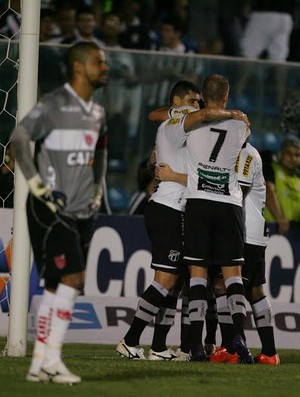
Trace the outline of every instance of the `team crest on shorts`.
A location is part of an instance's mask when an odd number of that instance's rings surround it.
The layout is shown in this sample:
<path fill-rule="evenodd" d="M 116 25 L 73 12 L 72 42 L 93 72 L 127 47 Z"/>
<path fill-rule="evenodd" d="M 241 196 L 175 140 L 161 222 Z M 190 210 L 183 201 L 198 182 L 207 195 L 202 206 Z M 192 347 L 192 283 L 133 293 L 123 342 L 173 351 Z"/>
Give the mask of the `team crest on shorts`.
<path fill-rule="evenodd" d="M 168 259 L 173 262 L 174 262 L 178 261 L 180 256 L 180 252 L 175 250 L 170 250 L 170 252 L 168 256 Z"/>
<path fill-rule="evenodd" d="M 60 255 L 59 255 L 55 257 L 54 258 L 54 262 L 56 267 L 60 270 L 62 270 L 66 265 L 66 258 L 64 254 Z"/>

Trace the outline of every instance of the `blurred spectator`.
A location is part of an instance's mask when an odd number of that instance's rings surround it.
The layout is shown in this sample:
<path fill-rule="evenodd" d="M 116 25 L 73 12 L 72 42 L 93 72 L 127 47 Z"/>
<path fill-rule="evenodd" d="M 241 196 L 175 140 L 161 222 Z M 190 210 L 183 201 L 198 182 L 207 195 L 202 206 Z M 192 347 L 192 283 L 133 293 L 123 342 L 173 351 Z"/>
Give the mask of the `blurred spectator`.
<path fill-rule="evenodd" d="M 241 42 L 243 56 L 249 58 L 258 58 L 266 51 L 268 59 L 283 61 L 287 59 L 289 52 L 289 41 L 293 26 L 293 17 L 295 10 L 295 0 L 250 0 L 250 5 L 251 9 L 249 19 L 245 29 L 244 35 Z"/>
<path fill-rule="evenodd" d="M 188 36 L 186 35 L 187 31 L 188 23 L 188 0 L 166 0 L 164 1 L 154 0 L 149 2 L 152 3 L 152 8 L 148 11 L 146 17 L 143 11 L 143 23 L 145 23 L 148 28 L 150 32 L 151 42 L 151 49 L 154 48 L 155 50 L 159 42 L 159 32 L 161 28 L 161 22 L 168 20 L 176 20 L 181 26 L 183 34 L 182 39 L 184 43 L 187 42 L 190 46 Z M 144 2 L 142 0 L 142 12 L 144 7 L 143 6 Z"/>
<path fill-rule="evenodd" d="M 67 1 L 66 2 L 62 1 L 60 4 L 59 2 L 56 10 L 57 20 L 60 34 L 54 39 L 50 41 L 61 44 L 72 44 L 78 41 L 79 36 L 76 29 L 76 4 L 71 3 Z"/>
<path fill-rule="evenodd" d="M 196 40 L 197 44 L 197 52 L 205 54 L 222 54 L 223 48 L 223 43 L 220 35 L 218 23 L 219 11 L 219 0 L 189 0 L 189 15 L 188 32 L 190 37 Z"/>
<path fill-rule="evenodd" d="M 296 0 L 250 0 L 250 13 L 241 42 L 242 54 L 245 57 L 250 59 L 265 58 L 276 61 L 286 61 L 289 53 L 289 41 L 293 26 L 293 17 L 296 5 Z M 247 99 L 243 93 L 252 74 L 257 78 L 261 78 L 256 73 L 256 69 L 255 64 L 248 62 L 245 66 L 240 77 L 238 85 L 235 91 L 237 99 L 237 106 L 247 107 Z M 272 77 L 274 81 L 274 90 L 276 93 L 274 106 L 279 107 L 282 103 L 286 87 L 286 69 L 270 67 L 270 74 L 275 73 Z M 263 97 L 263 82 L 258 79 L 256 97 Z M 275 98 L 270 98 L 273 103 Z"/>
<path fill-rule="evenodd" d="M 115 13 L 106 13 L 108 14 L 104 14 L 100 32 L 100 36 L 101 44 L 102 46 L 116 48 L 121 48 L 121 46 L 119 42 L 119 38 L 121 30 L 121 22 L 119 16 Z"/>
<path fill-rule="evenodd" d="M 40 14 L 40 32 L 39 41 L 42 42 L 47 42 L 52 39 L 56 37 L 59 31 L 56 22 L 56 15 L 54 11 L 52 9 L 42 8 Z"/>
<path fill-rule="evenodd" d="M 134 56 L 128 52 L 124 51 L 118 51 L 122 48 L 119 42 L 121 27 L 120 17 L 114 13 L 109 13 L 104 15 L 103 21 L 101 28 L 100 44 L 104 47 L 108 47 L 111 50 L 107 52 L 107 56 L 110 67 L 110 81 L 105 90 L 105 94 L 103 98 L 107 112 L 108 118 L 108 128 L 110 132 L 109 143 L 110 158 L 122 160 L 126 163 L 126 157 L 130 149 L 131 141 L 136 138 L 140 117 L 141 107 L 136 104 L 141 102 L 141 86 L 137 69 L 137 65 L 134 61 Z"/>
<path fill-rule="evenodd" d="M 0 208 L 13 208 L 14 184 L 14 161 L 11 155 L 9 146 L 3 147 L 5 146 L 0 145 Z"/>
<path fill-rule="evenodd" d="M 289 134 L 292 134 L 300 138 L 300 91 L 290 92 L 288 96 L 285 99 L 283 103 L 281 108 L 282 116 L 282 126 L 284 131 Z"/>
<path fill-rule="evenodd" d="M 41 10 L 45 9 L 49 10 L 50 9 L 54 11 L 55 7 L 55 0 L 41 0 Z"/>
<path fill-rule="evenodd" d="M 181 1 L 181 11 L 177 15 L 181 15 L 182 21 L 187 15 L 187 21 L 186 25 L 188 33 L 188 38 L 192 44 L 195 40 L 196 46 L 197 53 L 212 54 L 222 54 L 232 56 L 241 56 L 240 40 L 244 27 L 246 11 L 248 7 L 249 0 L 194 0 L 190 0 L 187 5 L 187 2 Z"/>
<path fill-rule="evenodd" d="M 249 11 L 249 0 L 219 0 L 219 17 L 218 21 L 219 31 L 223 46 L 222 54 L 228 56 L 242 56 L 241 45 L 241 40 Z"/>
<path fill-rule="evenodd" d="M 107 13 L 112 11 L 113 4 L 113 0 L 81 0 L 82 5 L 88 6 L 92 8 L 96 23 L 96 30 L 98 31 L 100 28 L 101 23 L 103 16 L 104 13 Z"/>
<path fill-rule="evenodd" d="M 96 17 L 92 8 L 87 6 L 82 6 L 84 7 L 79 8 L 76 13 L 76 26 L 78 33 L 78 40 L 93 41 L 100 46 L 100 42 L 96 36 L 95 31 L 96 33 L 96 25 L 97 27 Z"/>
<path fill-rule="evenodd" d="M 195 59 L 187 57 L 160 56 L 149 59 L 146 67 L 148 68 L 147 76 L 154 79 L 152 80 L 149 89 L 149 105 L 151 108 L 155 104 L 159 106 L 168 102 L 168 96 L 170 91 L 170 87 L 184 76 L 189 76 L 189 79 L 193 79 L 197 73 L 197 67 L 195 67 Z M 182 39 L 184 29 L 180 19 L 172 18 L 161 20 L 158 43 L 155 49 L 158 51 L 168 54 L 183 54 L 187 52 L 195 52 L 196 48 L 185 44 Z"/>
<path fill-rule="evenodd" d="M 42 8 L 40 15 L 40 42 L 39 53 L 38 66 L 39 70 L 38 77 L 38 94 L 39 96 L 54 89 L 65 82 L 64 64 L 62 61 L 62 56 L 61 49 L 54 46 L 52 42 L 53 38 L 57 32 L 57 26 L 55 22 L 55 12 L 51 9 L 46 9 Z"/>
<path fill-rule="evenodd" d="M 150 49 L 150 36 L 148 28 L 142 22 L 140 16 L 141 4 L 139 0 L 118 0 L 118 13 L 121 23 L 120 43 L 122 47 L 132 49 L 143 49 L 147 50 Z"/>
<path fill-rule="evenodd" d="M 300 164 L 300 139 L 292 135 L 286 137 L 282 144 L 281 149 L 278 155 L 278 161 L 273 160 L 270 167 L 264 166 L 264 175 L 266 183 L 266 206 L 265 217 L 266 221 L 278 223 L 278 229 L 279 233 L 284 234 L 288 232 L 291 220 L 292 221 L 300 222 L 300 179 L 298 171 Z"/>
<path fill-rule="evenodd" d="M 138 168 L 137 175 L 137 184 L 138 190 L 133 196 L 130 201 L 129 205 L 128 214 L 131 215 L 144 215 L 145 208 L 148 203 L 150 197 L 154 190 L 155 184 L 156 183 L 154 171 L 154 167 L 149 164 L 149 157 L 140 163 Z"/>
<path fill-rule="evenodd" d="M 175 3 L 174 1 L 172 2 L 171 13 L 171 17 L 177 18 L 181 20 L 183 24 L 184 22 L 185 24 L 185 28 L 187 28 L 188 20 L 188 12 L 189 6 L 188 8 L 189 2 L 189 0 L 175 0 Z"/>
<path fill-rule="evenodd" d="M 165 0 L 163 1 L 159 0 L 155 0 L 151 3 L 153 3 L 153 11 L 151 15 L 152 19 L 159 21 L 166 19 L 173 18 L 181 20 L 185 25 L 187 29 L 188 19 L 189 0 Z M 142 3 L 143 5 L 143 0 Z"/>
<path fill-rule="evenodd" d="M 159 51 L 170 52 L 180 54 L 188 52 L 195 52 L 195 48 L 190 48 L 183 42 L 182 37 L 183 39 L 184 28 L 181 21 L 182 20 L 169 18 L 164 20 L 161 22 L 159 38 L 156 48 L 152 48 Z"/>

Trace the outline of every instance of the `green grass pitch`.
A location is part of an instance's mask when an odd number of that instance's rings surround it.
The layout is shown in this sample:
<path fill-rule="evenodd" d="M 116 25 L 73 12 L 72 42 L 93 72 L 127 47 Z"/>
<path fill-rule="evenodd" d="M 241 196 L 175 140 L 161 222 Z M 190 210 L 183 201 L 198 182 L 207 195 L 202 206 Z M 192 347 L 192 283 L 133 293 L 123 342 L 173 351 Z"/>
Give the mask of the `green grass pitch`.
<path fill-rule="evenodd" d="M 136 397 L 300 397 L 300 350 L 279 350 L 282 364 L 278 366 L 250 365 L 239 365 L 185 362 L 146 362 L 131 361 L 116 355 L 115 346 L 83 344 L 65 344 L 63 349 L 64 361 L 71 370 L 82 377 L 82 383 L 75 386 L 48 384 L 35 384 L 24 381 L 31 357 L 32 345 L 29 344 L 27 357 L 0 357 L 0 397 Z M 0 352 L 4 348 L 6 340 L 0 337 Z M 256 349 L 251 349 L 253 354 L 257 353 Z"/>

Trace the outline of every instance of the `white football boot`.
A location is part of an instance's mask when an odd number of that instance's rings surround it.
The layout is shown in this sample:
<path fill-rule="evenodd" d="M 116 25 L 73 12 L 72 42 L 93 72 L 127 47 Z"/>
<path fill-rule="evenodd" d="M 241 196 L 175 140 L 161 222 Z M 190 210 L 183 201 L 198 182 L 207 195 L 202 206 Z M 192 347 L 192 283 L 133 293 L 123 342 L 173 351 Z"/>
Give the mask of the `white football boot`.
<path fill-rule="evenodd" d="M 117 349 L 118 354 L 129 359 L 136 360 L 146 360 L 145 356 L 144 355 L 144 349 L 139 346 L 131 347 L 127 345 L 123 338 L 117 346 L 116 351 Z"/>
<path fill-rule="evenodd" d="M 50 383 L 65 384 L 70 384 L 68 385 L 76 384 L 81 382 L 81 377 L 74 374 L 70 372 L 64 364 L 61 361 L 54 364 L 49 367 L 42 367 L 39 373 L 39 380 L 42 382 Z"/>
<path fill-rule="evenodd" d="M 177 358 L 177 356 L 173 350 L 172 349 L 168 349 L 161 352 L 156 352 L 151 349 L 150 349 L 149 353 L 148 360 L 153 361 L 169 361 L 173 360 Z"/>
<path fill-rule="evenodd" d="M 178 348 L 175 353 L 177 357 L 173 360 L 176 361 L 190 361 L 190 357 L 189 353 L 186 353 L 179 348 Z"/>

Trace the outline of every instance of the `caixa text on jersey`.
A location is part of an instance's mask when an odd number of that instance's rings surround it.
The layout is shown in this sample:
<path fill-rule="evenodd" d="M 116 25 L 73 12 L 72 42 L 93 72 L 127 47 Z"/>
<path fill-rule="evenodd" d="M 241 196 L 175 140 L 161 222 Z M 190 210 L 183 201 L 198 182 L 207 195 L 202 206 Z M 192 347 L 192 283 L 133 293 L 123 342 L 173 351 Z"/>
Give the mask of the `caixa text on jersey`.
<path fill-rule="evenodd" d="M 93 163 L 94 157 L 94 153 L 91 151 L 75 151 L 70 153 L 69 153 L 67 157 L 67 165 L 70 166 L 77 166 L 92 165 Z"/>

